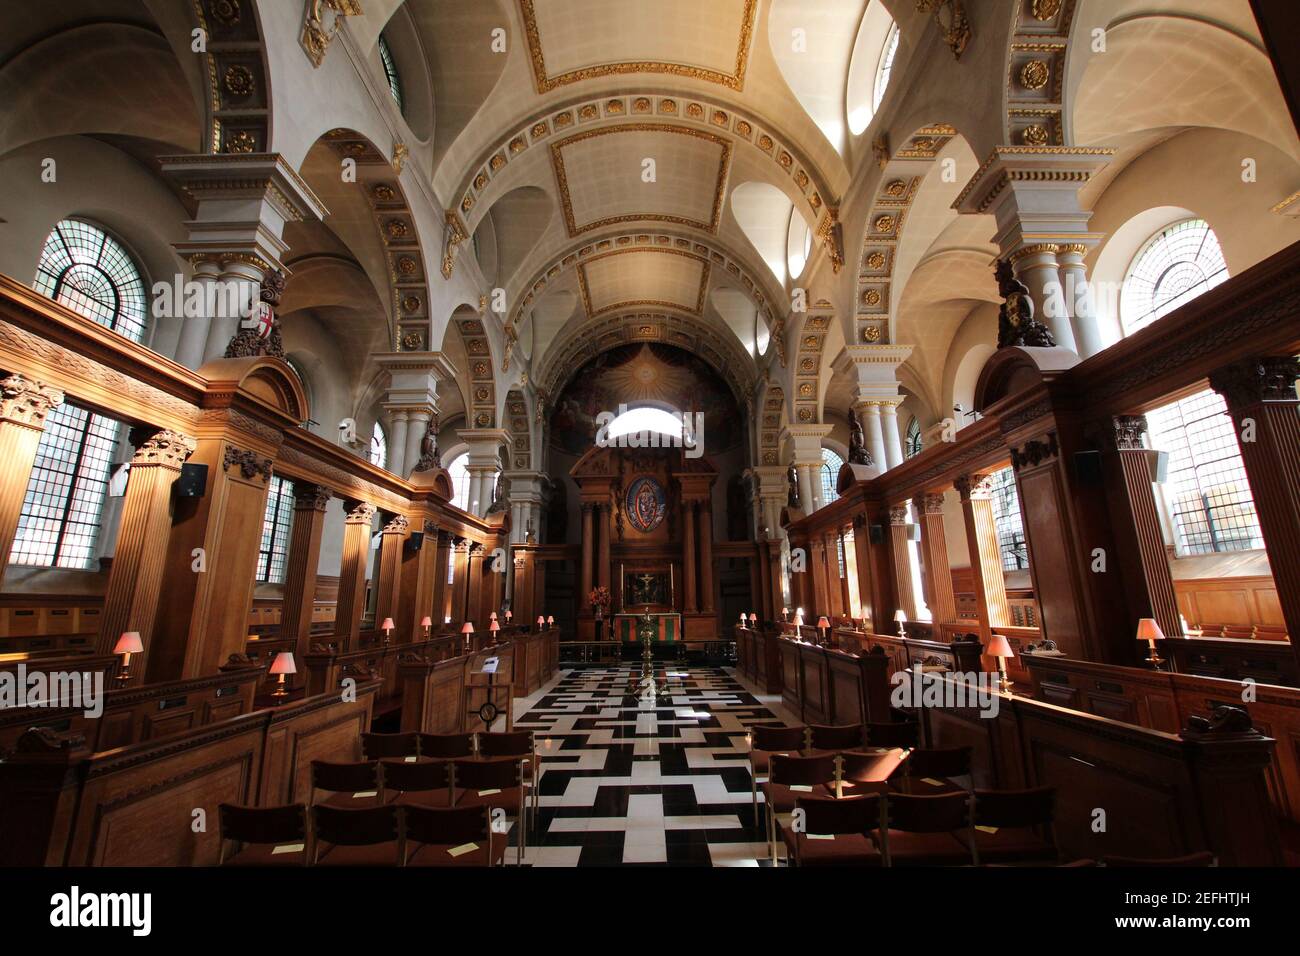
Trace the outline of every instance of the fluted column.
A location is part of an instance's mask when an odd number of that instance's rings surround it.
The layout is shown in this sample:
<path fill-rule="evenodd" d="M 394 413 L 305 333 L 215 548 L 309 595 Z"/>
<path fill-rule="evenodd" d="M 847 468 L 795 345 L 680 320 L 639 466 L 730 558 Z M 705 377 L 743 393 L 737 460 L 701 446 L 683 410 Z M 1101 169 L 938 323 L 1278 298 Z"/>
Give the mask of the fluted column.
<path fill-rule="evenodd" d="M 684 566 L 684 611 L 689 614 L 697 611 L 696 537 L 697 521 L 697 506 L 695 501 L 684 502 L 683 528 L 684 532 L 683 552 Z"/>
<path fill-rule="evenodd" d="M 888 462 L 881 416 L 881 406 L 879 402 L 866 402 L 861 407 L 862 417 L 868 450 L 877 467 L 883 472 L 888 466 Z"/>
<path fill-rule="evenodd" d="M 468 577 L 468 584 L 465 619 L 473 622 L 477 631 L 486 628 L 486 622 L 483 615 L 483 584 L 485 549 L 481 543 L 475 542 L 470 545 L 467 557 Z"/>
<path fill-rule="evenodd" d="M 808 558 L 810 563 L 812 575 L 813 595 L 811 606 L 805 605 L 805 623 L 815 624 L 818 615 L 830 615 L 829 581 L 827 571 L 825 538 L 818 536 L 810 541 Z"/>
<path fill-rule="evenodd" d="M 609 588 L 611 581 L 610 522 L 611 515 L 608 503 L 600 503 L 597 507 L 595 514 L 598 532 L 598 567 L 595 576 L 598 586 Z"/>
<path fill-rule="evenodd" d="M 466 598 L 468 586 L 469 556 L 470 542 L 462 537 L 454 541 L 452 556 L 453 568 L 451 591 L 451 607 L 450 614 L 453 624 L 458 625 L 467 620 Z"/>
<path fill-rule="evenodd" d="M 375 506 L 366 502 L 345 501 L 344 508 L 346 513 L 335 629 L 335 640 L 340 653 L 357 649 L 361 621 L 365 608 L 365 591 L 367 567 Z"/>
<path fill-rule="evenodd" d="M 829 608 L 827 613 L 832 616 L 843 616 L 846 612 L 844 594 L 844 579 L 840 574 L 839 549 L 839 532 L 834 530 L 827 533 L 825 537 L 827 578 L 828 585 Z"/>
<path fill-rule="evenodd" d="M 905 612 L 909 621 L 917 620 L 917 612 L 910 554 L 909 541 L 907 537 L 908 509 L 906 502 L 890 506 L 890 527 L 891 561 L 893 568 L 895 583 L 895 592 L 901 609 Z M 880 628 L 888 625 L 878 620 L 875 627 Z"/>
<path fill-rule="evenodd" d="M 1065 303 L 1069 313 L 1071 326 L 1079 355 L 1086 358 L 1103 350 L 1105 346 L 1097 322 L 1094 299 L 1089 284 L 1086 266 L 1084 261 L 1090 246 L 1084 243 L 1068 243 L 1060 246 L 1057 257 L 1065 293 Z"/>
<path fill-rule="evenodd" d="M 171 526 L 171 490 L 183 464 L 198 446 L 195 439 L 173 431 L 141 428 L 132 430 L 131 440 L 136 449 L 132 461 L 120 522 L 120 531 L 106 589 L 97 650 L 102 654 L 110 653 L 119 636 L 126 631 L 139 631 L 145 648 L 135 675 L 145 674 L 159 601 Z"/>
<path fill-rule="evenodd" d="M 580 616 L 589 616 L 593 613 L 588 597 L 592 589 L 594 552 L 593 502 L 582 502 L 582 560 L 580 576 L 580 594 L 579 598 Z"/>
<path fill-rule="evenodd" d="M 447 587 L 448 567 L 451 556 L 452 541 L 449 533 L 436 529 L 430 532 L 426 529 L 425 548 L 432 544 L 435 549 L 434 569 L 432 583 L 432 599 L 430 615 L 433 621 L 435 631 L 444 624 L 444 619 L 449 613 L 447 609 Z M 433 541 L 428 540 L 431 535 Z"/>
<path fill-rule="evenodd" d="M 409 520 L 403 515 L 395 515 L 383 526 L 377 572 L 376 626 L 381 625 L 384 619 L 391 617 L 397 623 L 401 589 L 402 548 L 409 529 Z M 394 638 L 399 641 L 407 640 L 410 634 L 400 633 Z"/>
<path fill-rule="evenodd" d="M 1210 375 L 1211 386 L 1225 398 L 1233 422 L 1279 599 L 1293 649 L 1300 661 L 1300 420 L 1295 386 L 1300 364 L 1293 356 L 1261 358 L 1235 364 Z"/>
<path fill-rule="evenodd" d="M 992 484 L 989 476 L 984 474 L 971 474 L 958 477 L 954 483 L 961 499 L 982 638 L 987 642 L 993 628 L 1009 626 L 1011 622 L 1001 558 L 992 506 Z"/>
<path fill-rule="evenodd" d="M 1011 255 L 1014 273 L 1028 288 L 1034 304 L 1034 317 L 1048 327 L 1057 346 L 1078 352 L 1065 303 L 1057 258 L 1058 246 L 1052 243 L 1035 243 L 1022 247 Z"/>
<path fill-rule="evenodd" d="M 810 514 L 817 510 L 820 495 L 814 493 L 812 479 L 812 463 L 796 463 L 796 467 L 800 493 L 800 501 L 806 514 Z"/>
<path fill-rule="evenodd" d="M 901 464 L 904 460 L 903 448 L 897 414 L 898 402 L 883 402 L 880 406 L 881 421 L 887 466 L 891 469 Z"/>
<path fill-rule="evenodd" d="M 920 497 L 922 543 L 928 586 L 925 596 L 935 624 L 950 623 L 958 619 L 944 524 L 944 494 L 928 494 Z"/>
<path fill-rule="evenodd" d="M 0 578 L 7 567 L 12 550 L 31 472 L 47 417 L 52 410 L 63 402 L 63 392 L 15 374 L 0 380 L 0 460 L 4 466 L 0 471 Z"/>
<path fill-rule="evenodd" d="M 1132 528 L 1115 527 L 1116 539 L 1135 549 L 1141 573 L 1131 575 L 1141 597 L 1137 617 L 1153 617 L 1167 636 L 1182 635 L 1182 629 L 1161 521 L 1152 484 L 1151 457 L 1156 453 L 1145 448 L 1142 442 L 1149 426 L 1144 415 L 1114 417 L 1114 437 L 1124 482 L 1125 500 L 1128 506 L 1124 522 Z M 1130 622 L 1136 628 L 1136 618 Z"/>
<path fill-rule="evenodd" d="M 406 448 L 408 439 L 409 425 L 408 411 L 401 409 L 396 409 L 391 412 L 391 432 L 388 448 L 388 459 L 386 466 L 388 471 L 400 477 L 405 477 Z"/>
<path fill-rule="evenodd" d="M 310 637 L 320 551 L 326 511 L 332 493 L 323 486 L 307 483 L 294 483 L 295 507 L 287 557 L 281 618 L 280 637 L 294 639 L 295 659 L 300 668 L 305 667 L 305 656 L 310 650 Z"/>
<path fill-rule="evenodd" d="M 714 591 L 714 574 L 712 544 L 713 540 L 713 524 L 710 502 L 701 502 L 699 513 L 699 534 L 701 581 L 700 610 L 711 614 L 715 610 Z"/>

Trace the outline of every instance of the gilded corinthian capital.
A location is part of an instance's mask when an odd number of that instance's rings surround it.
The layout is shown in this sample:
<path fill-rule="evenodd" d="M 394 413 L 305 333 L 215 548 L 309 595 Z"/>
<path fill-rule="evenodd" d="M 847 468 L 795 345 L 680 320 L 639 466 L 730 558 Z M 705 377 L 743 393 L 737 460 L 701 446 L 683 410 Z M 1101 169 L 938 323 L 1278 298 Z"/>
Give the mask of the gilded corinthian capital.
<path fill-rule="evenodd" d="M 43 429 L 46 417 L 52 409 L 63 402 L 64 394 L 58 389 L 27 379 L 14 373 L 0 380 L 0 420 L 37 429 Z"/>

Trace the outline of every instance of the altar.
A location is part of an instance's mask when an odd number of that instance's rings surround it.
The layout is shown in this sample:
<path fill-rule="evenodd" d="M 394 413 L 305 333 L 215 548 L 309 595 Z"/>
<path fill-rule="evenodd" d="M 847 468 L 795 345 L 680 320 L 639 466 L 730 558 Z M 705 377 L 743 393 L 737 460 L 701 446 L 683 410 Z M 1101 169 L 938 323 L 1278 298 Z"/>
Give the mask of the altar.
<path fill-rule="evenodd" d="M 673 642 L 682 640 L 681 615 L 674 612 L 662 612 L 650 611 L 651 641 L 656 642 Z M 642 637 L 641 629 L 646 623 L 644 613 L 625 612 L 616 614 L 614 618 L 613 634 L 622 642 L 633 643 L 641 641 Z"/>

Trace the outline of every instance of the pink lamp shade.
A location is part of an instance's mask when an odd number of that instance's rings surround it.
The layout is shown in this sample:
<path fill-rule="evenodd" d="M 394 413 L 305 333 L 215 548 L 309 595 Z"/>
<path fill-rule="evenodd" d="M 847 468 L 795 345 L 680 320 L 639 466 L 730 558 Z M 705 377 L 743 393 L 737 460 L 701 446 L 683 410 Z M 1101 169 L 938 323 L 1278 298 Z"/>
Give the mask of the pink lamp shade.
<path fill-rule="evenodd" d="M 461 633 L 466 634 L 474 633 L 474 628 L 472 622 L 467 621 L 462 625 Z"/>
<path fill-rule="evenodd" d="M 905 611 L 901 609 L 897 609 L 894 615 L 894 621 L 904 623 L 907 621 L 907 616 Z"/>
<path fill-rule="evenodd" d="M 395 628 L 394 620 L 390 617 L 386 617 L 383 621 L 381 626 L 381 630 L 390 631 Z"/>
<path fill-rule="evenodd" d="M 431 616 L 424 616 L 421 622 L 421 626 L 427 628 L 431 627 L 433 622 Z"/>
<path fill-rule="evenodd" d="M 554 619 L 553 615 L 548 615 L 546 623 L 550 626 L 554 624 Z"/>
<path fill-rule="evenodd" d="M 294 655 L 290 652 L 285 651 L 277 654 L 272 663 L 270 668 L 269 673 L 275 675 L 288 675 L 297 673 L 296 665 Z"/>
<path fill-rule="evenodd" d="M 830 623 L 826 616 L 820 616 L 817 625 L 818 629 L 829 629 Z"/>
<path fill-rule="evenodd" d="M 1016 656 L 1015 655 L 1004 635 L 997 634 L 993 634 L 983 653 L 989 656 L 1005 659 Z"/>
<path fill-rule="evenodd" d="M 143 651 L 143 645 L 140 633 L 135 631 L 129 631 L 122 634 L 115 645 L 113 653 L 116 655 L 142 653 Z"/>
<path fill-rule="evenodd" d="M 1142 640 L 1153 646 L 1155 641 L 1163 639 L 1165 637 L 1157 621 L 1152 618 L 1143 618 L 1139 620 L 1137 630 L 1137 639 Z"/>
<path fill-rule="evenodd" d="M 750 612 L 749 619 L 751 623 L 756 623 L 758 619 L 756 613 Z"/>
<path fill-rule="evenodd" d="M 545 623 L 545 619 L 543 616 L 539 615 L 536 622 L 538 627 L 541 628 Z"/>
<path fill-rule="evenodd" d="M 492 632 L 496 632 L 500 630 L 500 625 L 498 621 L 494 619 L 490 620 L 489 630 Z"/>
<path fill-rule="evenodd" d="M 740 614 L 740 621 L 741 627 L 745 625 L 747 618 L 745 612 L 741 611 Z"/>
<path fill-rule="evenodd" d="M 497 620 L 497 613 L 494 611 L 490 613 L 490 620 Z"/>
<path fill-rule="evenodd" d="M 512 619 L 512 610 L 506 610 L 505 615 L 506 622 L 510 622 Z"/>

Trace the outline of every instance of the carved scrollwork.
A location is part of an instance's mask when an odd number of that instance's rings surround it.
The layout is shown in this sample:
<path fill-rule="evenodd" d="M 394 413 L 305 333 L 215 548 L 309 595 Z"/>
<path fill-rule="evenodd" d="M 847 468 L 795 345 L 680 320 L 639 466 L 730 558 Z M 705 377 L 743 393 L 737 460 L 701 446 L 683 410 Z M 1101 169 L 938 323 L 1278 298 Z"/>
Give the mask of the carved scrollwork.
<path fill-rule="evenodd" d="M 409 521 L 404 515 L 396 515 L 384 525 L 382 534 L 406 534 L 409 529 Z"/>
<path fill-rule="evenodd" d="M 42 429 L 50 410 L 64 402 L 64 393 L 58 389 L 27 379 L 20 375 L 14 374 L 0 380 L 0 420 L 37 429 Z"/>
<path fill-rule="evenodd" d="M 1143 449 L 1143 436 L 1148 430 L 1147 419 L 1142 415 L 1123 415 L 1114 417 L 1114 431 L 1116 446 L 1122 450 Z"/>
<path fill-rule="evenodd" d="M 1296 400 L 1295 383 L 1300 374 L 1300 359 L 1289 356 L 1252 359 L 1236 363 L 1211 373 L 1209 379 L 1212 388 L 1224 397 L 1231 409 L 1262 401 Z"/>
<path fill-rule="evenodd" d="M 1017 472 L 1027 466 L 1036 466 L 1057 456 L 1059 452 L 1059 446 L 1056 432 L 1050 432 L 1046 439 L 1033 439 L 1026 442 L 1019 448 L 1011 448 L 1011 455 L 1012 467 Z"/>
<path fill-rule="evenodd" d="M 272 461 L 252 451 L 244 450 L 228 444 L 225 448 L 223 456 L 223 471 L 229 471 L 232 466 L 238 466 L 242 478 L 249 479 L 260 474 L 264 481 L 269 481 L 272 475 Z"/>
<path fill-rule="evenodd" d="M 295 506 L 297 510 L 312 510 L 320 512 L 325 511 L 333 495 L 329 488 L 320 485 L 305 483 L 298 483 L 294 484 Z"/>
<path fill-rule="evenodd" d="M 992 497 L 992 485 L 991 476 L 984 474 L 967 474 L 956 477 L 953 482 L 954 486 L 963 502 L 974 500 L 986 500 Z"/>
<path fill-rule="evenodd" d="M 132 430 L 130 438 L 136 450 L 132 460 L 133 466 L 159 465 L 178 469 L 190 457 L 197 447 L 197 443 L 195 439 L 183 434 L 168 430 L 154 430 L 137 428 Z"/>
<path fill-rule="evenodd" d="M 349 501 L 345 503 L 346 516 L 344 521 L 348 524 L 364 524 L 368 526 L 372 524 L 376 509 L 375 505 L 368 502 Z"/>

